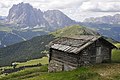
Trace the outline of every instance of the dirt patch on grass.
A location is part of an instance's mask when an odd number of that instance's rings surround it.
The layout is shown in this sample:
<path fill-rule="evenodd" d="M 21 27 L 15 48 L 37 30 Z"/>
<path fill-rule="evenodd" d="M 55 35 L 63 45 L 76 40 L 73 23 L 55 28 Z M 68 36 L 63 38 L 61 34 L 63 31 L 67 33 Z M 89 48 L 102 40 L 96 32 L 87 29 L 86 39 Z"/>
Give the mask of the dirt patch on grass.
<path fill-rule="evenodd" d="M 107 78 L 108 79 L 112 79 L 113 80 L 113 77 L 119 74 L 120 74 L 120 63 L 112 63 L 110 64 L 105 64 L 95 65 L 92 67 L 91 68 L 92 71 L 96 72 L 102 76 L 103 77 Z"/>

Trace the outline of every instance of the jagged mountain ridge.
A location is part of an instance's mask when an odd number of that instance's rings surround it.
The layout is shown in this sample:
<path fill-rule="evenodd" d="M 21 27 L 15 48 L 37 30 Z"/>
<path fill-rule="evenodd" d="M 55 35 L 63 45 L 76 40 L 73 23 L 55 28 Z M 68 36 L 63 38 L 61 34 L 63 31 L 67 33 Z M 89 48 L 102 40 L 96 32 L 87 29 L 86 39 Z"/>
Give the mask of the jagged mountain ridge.
<path fill-rule="evenodd" d="M 69 25 L 77 24 L 77 22 L 74 22 L 76 21 L 70 19 L 70 18 L 60 11 L 58 10 L 50 10 L 43 12 L 39 9 L 34 8 L 28 3 L 20 3 L 16 5 L 13 5 L 11 9 L 10 8 L 9 13 L 6 20 L 8 22 L 6 23 L 12 24 L 16 24 L 16 26 L 18 26 L 20 28 L 26 28 L 24 27 L 32 28 L 36 28 L 37 25 L 37 28 L 44 27 L 44 29 L 51 30 L 52 30 L 66 26 L 71 26 Z"/>
<path fill-rule="evenodd" d="M 26 3 L 20 3 L 16 5 L 13 5 L 11 9 L 10 8 L 9 13 L 7 17 L 7 22 L 11 24 L 17 24 L 21 27 L 34 26 L 37 24 L 41 24 L 44 19 L 43 20 L 41 16 L 43 16 L 43 12 L 42 14 L 41 10 L 33 8 L 30 4 Z"/>

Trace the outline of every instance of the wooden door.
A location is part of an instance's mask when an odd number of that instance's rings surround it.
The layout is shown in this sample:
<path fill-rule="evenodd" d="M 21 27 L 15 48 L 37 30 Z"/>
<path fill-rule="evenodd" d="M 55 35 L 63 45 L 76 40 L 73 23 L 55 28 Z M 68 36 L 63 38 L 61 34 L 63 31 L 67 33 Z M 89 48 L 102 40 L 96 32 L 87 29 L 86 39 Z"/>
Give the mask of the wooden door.
<path fill-rule="evenodd" d="M 102 52 L 101 54 L 102 50 L 101 47 L 97 47 L 96 50 L 96 63 L 101 63 L 102 61 Z"/>

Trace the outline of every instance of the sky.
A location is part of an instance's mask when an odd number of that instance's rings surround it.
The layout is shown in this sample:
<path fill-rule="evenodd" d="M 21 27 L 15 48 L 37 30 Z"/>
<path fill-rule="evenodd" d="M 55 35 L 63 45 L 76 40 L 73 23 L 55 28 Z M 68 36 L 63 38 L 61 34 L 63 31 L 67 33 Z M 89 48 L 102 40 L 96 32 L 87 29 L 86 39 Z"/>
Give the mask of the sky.
<path fill-rule="evenodd" d="M 7 16 L 9 12 L 9 10 L 12 6 L 13 4 L 17 4 L 22 2 L 27 3 L 29 3 L 35 8 L 41 9 L 42 11 L 51 10 L 59 10 L 61 11 L 69 17 L 74 20 L 78 21 L 82 21 L 86 18 L 93 17 L 99 17 L 108 15 L 112 15 L 120 13 L 120 0 L 0 0 L 0 16 Z"/>

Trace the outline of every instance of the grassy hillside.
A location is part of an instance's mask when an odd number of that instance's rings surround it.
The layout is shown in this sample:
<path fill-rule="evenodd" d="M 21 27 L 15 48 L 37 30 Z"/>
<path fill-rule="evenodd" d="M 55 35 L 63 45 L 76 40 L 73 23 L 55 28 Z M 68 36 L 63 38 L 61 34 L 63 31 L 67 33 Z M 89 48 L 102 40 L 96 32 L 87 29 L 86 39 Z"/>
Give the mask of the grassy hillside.
<path fill-rule="evenodd" d="M 45 36 L 36 37 L 30 40 L 19 43 L 9 46 L 5 48 L 1 48 L 0 51 L 0 66 L 11 65 L 12 62 L 21 61 L 19 62 L 23 61 L 32 60 L 30 59 L 39 58 L 44 56 L 46 55 L 42 52 L 46 49 L 45 45 L 47 45 L 50 41 L 54 39 L 54 37 L 50 35 L 43 35 Z"/>
<path fill-rule="evenodd" d="M 30 60 L 26 62 L 14 62 L 17 64 L 16 68 L 23 67 L 21 66 L 26 66 L 35 65 L 41 63 L 43 65 L 48 64 L 48 57 L 42 57 L 42 58 Z M 13 66 L 3 66 L 5 67 L 0 67 L 0 69 L 13 69 Z"/>
<path fill-rule="evenodd" d="M 82 67 L 78 69 L 72 71 L 64 72 L 66 71 L 62 72 L 52 73 L 48 73 L 34 77 L 30 78 L 27 79 L 30 80 L 42 80 L 40 79 L 45 80 L 118 80 L 120 79 L 120 75 L 119 70 L 120 72 L 119 67 L 120 69 L 120 64 L 103 64 L 99 65 L 96 65 L 88 67 Z"/>
<path fill-rule="evenodd" d="M 36 65 L 40 63 L 40 64 L 45 65 L 46 65 L 47 68 L 47 65 L 45 64 L 48 64 L 48 57 L 42 57 L 42 58 L 30 60 L 26 62 L 23 62 L 19 63 L 21 62 L 16 62 L 17 64 L 16 68 L 23 67 L 23 66 L 27 66 Z M 1 74 L 2 70 L 5 69 L 13 69 L 13 67 L 11 66 L 3 66 L 5 67 L 0 67 L 0 78 L 5 76 L 5 74 Z M 36 70 L 40 68 L 38 67 L 32 67 L 29 69 L 34 69 L 32 70 L 36 69 Z M 24 70 L 30 70 L 28 69 L 24 68 L 26 69 Z M 21 71 L 20 70 L 20 72 L 21 72 Z M 16 71 L 16 73 L 17 73 L 17 72 Z M 10 75 L 11 75 L 11 74 L 10 73 Z"/>
<path fill-rule="evenodd" d="M 29 68 L 22 70 L 18 72 L 13 73 L 1 78 L 0 79 L 1 80 L 120 80 L 120 64 L 114 64 L 110 63 L 112 64 L 102 64 L 86 67 L 82 67 L 72 71 L 67 71 L 52 73 L 48 73 L 47 70 L 47 65 L 46 65 L 39 67 Z"/>
<path fill-rule="evenodd" d="M 120 49 L 114 49 L 112 51 L 112 61 L 115 62 L 120 62 Z M 119 48 L 120 48 L 120 43 L 117 43 L 113 45 L 117 46 Z"/>
<path fill-rule="evenodd" d="M 115 46 L 118 46 L 116 47 L 120 48 L 120 43 L 116 43 Z"/>
<path fill-rule="evenodd" d="M 48 64 L 48 57 L 42 57 L 42 58 L 30 60 L 26 62 L 18 63 L 16 64 L 18 64 L 17 67 L 25 66 L 34 65 L 41 63 L 42 65 L 47 64 Z"/>
<path fill-rule="evenodd" d="M 49 33 L 57 37 L 67 37 L 71 36 L 72 38 L 72 36 L 81 35 L 100 35 L 98 33 L 92 30 L 82 26 L 77 25 L 66 27 L 65 28 L 57 30 L 57 31 Z"/>

